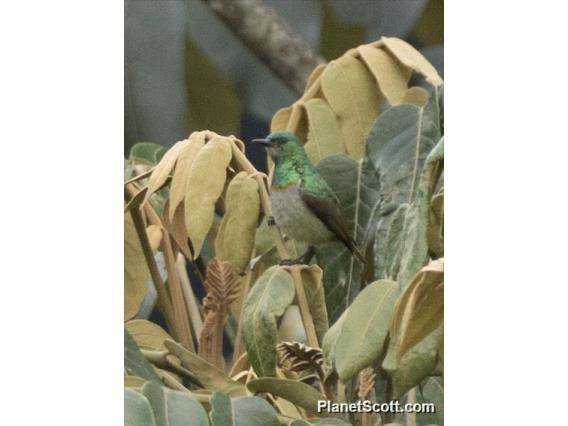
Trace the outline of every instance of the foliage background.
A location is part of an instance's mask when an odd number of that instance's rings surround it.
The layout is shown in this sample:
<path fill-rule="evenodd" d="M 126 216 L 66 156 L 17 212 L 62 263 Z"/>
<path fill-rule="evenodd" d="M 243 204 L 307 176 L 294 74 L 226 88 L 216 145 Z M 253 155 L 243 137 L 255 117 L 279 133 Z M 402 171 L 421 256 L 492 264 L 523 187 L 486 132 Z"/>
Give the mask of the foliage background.
<path fill-rule="evenodd" d="M 135 142 L 148 141 L 170 146 L 176 141 L 183 139 L 193 131 L 209 129 L 221 134 L 234 134 L 246 143 L 252 138 L 268 134 L 270 119 L 278 109 L 293 103 L 297 96 L 229 30 L 202 0 L 125 0 L 125 155 Z M 406 40 L 425 55 L 443 78 L 443 0 L 411 0 L 389 1 L 365 0 L 268 0 L 264 2 L 276 10 L 315 52 L 327 60 L 335 59 L 350 48 L 376 40 L 382 36 L 397 37 Z M 247 154 L 259 169 L 265 170 L 264 154 L 256 147 L 247 145 Z"/>

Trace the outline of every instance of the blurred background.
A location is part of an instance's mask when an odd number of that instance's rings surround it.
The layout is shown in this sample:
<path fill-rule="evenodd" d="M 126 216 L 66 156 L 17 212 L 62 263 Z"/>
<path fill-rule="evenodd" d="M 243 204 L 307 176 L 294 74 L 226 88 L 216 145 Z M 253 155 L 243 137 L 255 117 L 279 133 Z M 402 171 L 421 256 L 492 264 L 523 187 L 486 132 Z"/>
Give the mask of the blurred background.
<path fill-rule="evenodd" d="M 179 140 L 185 139 L 192 131 L 208 129 L 221 134 L 235 134 L 247 144 L 247 154 L 259 169 L 265 169 L 265 153 L 248 144 L 249 139 L 266 135 L 269 131 L 270 119 L 277 110 L 294 102 L 299 97 L 249 49 L 215 13 L 207 0 L 125 0 L 125 156 L 136 142 L 153 142 L 169 147 Z M 377 40 L 382 36 L 394 36 L 404 39 L 421 51 L 443 77 L 443 0 L 263 0 L 264 4 L 272 8 L 312 50 L 326 61 L 339 57 L 350 48 Z"/>

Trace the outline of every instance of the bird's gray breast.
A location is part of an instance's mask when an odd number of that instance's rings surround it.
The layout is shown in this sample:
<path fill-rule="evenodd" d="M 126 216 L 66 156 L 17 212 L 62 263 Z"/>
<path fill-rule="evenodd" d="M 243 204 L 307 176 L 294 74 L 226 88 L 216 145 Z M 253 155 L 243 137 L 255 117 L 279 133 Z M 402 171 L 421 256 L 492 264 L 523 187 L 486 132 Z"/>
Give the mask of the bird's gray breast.
<path fill-rule="evenodd" d="M 305 204 L 301 197 L 298 187 L 295 185 L 279 191 L 272 191 L 270 195 L 273 213 L 276 223 L 286 235 L 296 240 L 313 244 L 329 241 L 334 239 L 334 235 Z"/>

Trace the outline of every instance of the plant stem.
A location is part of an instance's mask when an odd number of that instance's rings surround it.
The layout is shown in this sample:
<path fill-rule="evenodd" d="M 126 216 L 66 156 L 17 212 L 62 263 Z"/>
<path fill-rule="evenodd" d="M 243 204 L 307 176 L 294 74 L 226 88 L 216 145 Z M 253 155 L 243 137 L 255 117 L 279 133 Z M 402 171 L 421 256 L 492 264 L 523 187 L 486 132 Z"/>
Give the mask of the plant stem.
<path fill-rule="evenodd" d="M 181 285 L 178 275 L 173 250 L 171 244 L 170 237 L 165 228 L 162 228 L 164 233 L 164 238 L 162 239 L 161 248 L 165 258 L 166 268 L 168 272 L 168 286 L 173 304 L 174 315 L 176 323 L 177 335 L 177 340 L 191 350 L 195 352 L 195 347 L 191 329 L 189 325 L 189 318 Z"/>
<path fill-rule="evenodd" d="M 164 316 L 169 327 L 173 329 L 175 323 L 173 310 L 169 296 L 167 292 L 155 261 L 153 253 L 149 243 L 142 214 L 138 207 L 134 207 L 130 211 L 133 221 L 136 230 L 139 238 L 144 255 L 147 264 L 158 295 L 157 304 L 158 308 Z M 128 185 L 126 187 L 126 194 L 127 199 L 131 199 L 135 190 Z"/>

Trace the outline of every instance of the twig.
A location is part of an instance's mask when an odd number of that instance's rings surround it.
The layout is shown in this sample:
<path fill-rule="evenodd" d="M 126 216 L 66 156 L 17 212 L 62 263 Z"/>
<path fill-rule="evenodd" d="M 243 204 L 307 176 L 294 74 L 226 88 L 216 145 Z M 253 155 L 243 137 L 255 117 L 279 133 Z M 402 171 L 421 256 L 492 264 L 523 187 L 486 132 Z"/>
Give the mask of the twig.
<path fill-rule="evenodd" d="M 186 261 L 184 255 L 178 252 L 176 262 L 176 267 L 182 288 L 187 309 L 191 323 L 194 335 L 196 336 L 200 335 L 203 323 L 199 308 L 186 268 Z"/>
<path fill-rule="evenodd" d="M 170 236 L 164 228 L 164 238 L 162 239 L 161 248 L 165 258 L 166 267 L 168 274 L 168 286 L 171 296 L 175 319 L 176 319 L 176 327 L 178 330 L 178 341 L 185 345 L 186 347 L 195 352 L 194 340 L 189 322 L 189 315 L 187 311 L 183 292 L 176 268 L 174 255 L 171 243 Z"/>
<path fill-rule="evenodd" d="M 297 94 L 301 95 L 311 71 L 324 60 L 316 55 L 302 39 L 273 9 L 260 0 L 204 0 L 215 14 L 231 29 L 233 33 L 289 87 Z"/>
<path fill-rule="evenodd" d="M 304 327 L 305 328 L 309 346 L 316 348 L 320 348 L 318 341 L 312 316 L 309 307 L 300 271 L 301 265 L 294 265 L 290 267 L 284 267 L 291 273 L 294 282 L 296 293 L 296 297 Z"/>
<path fill-rule="evenodd" d="M 147 264 L 158 295 L 157 302 L 158 309 L 162 312 L 169 326 L 173 329 L 175 323 L 173 310 L 169 296 L 166 290 L 157 266 L 155 260 L 146 232 L 145 226 L 141 211 L 137 207 L 130 210 L 134 225 L 138 235 L 144 255 Z M 125 194 L 128 201 L 134 196 L 135 189 L 127 184 Z"/>

